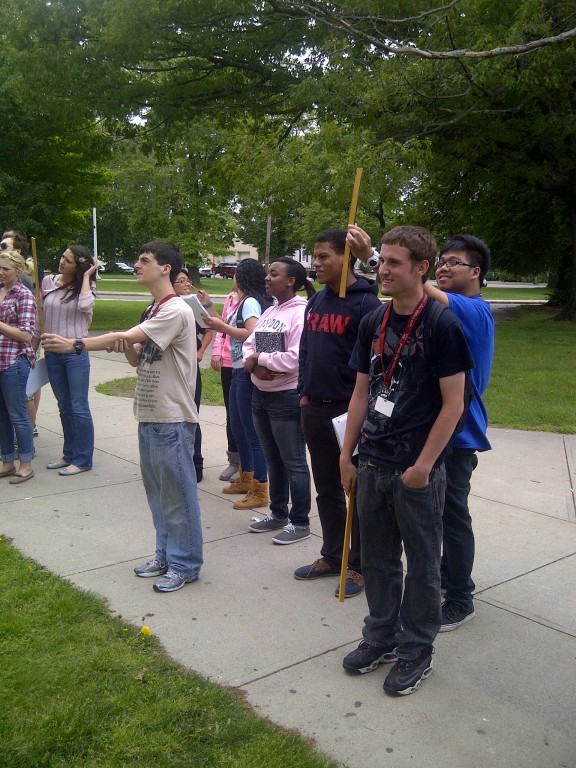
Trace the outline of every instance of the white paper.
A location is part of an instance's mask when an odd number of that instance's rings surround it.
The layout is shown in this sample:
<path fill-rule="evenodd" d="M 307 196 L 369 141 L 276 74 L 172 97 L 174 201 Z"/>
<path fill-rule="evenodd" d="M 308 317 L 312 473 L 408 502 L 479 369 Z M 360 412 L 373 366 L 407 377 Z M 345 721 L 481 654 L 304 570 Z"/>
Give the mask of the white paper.
<path fill-rule="evenodd" d="M 348 414 L 346 413 L 332 419 L 332 421 L 337 439 L 339 444 L 340 449 L 342 450 L 345 435 L 347 419 Z M 358 448 L 357 445 L 353 453 L 353 456 L 358 454 Z"/>
<path fill-rule="evenodd" d="M 36 361 L 34 368 L 31 369 L 28 378 L 26 388 L 26 395 L 29 396 L 33 394 L 37 391 L 49 381 L 45 359 L 43 358 Z"/>
<path fill-rule="evenodd" d="M 202 328 L 207 328 L 204 318 L 210 315 L 208 312 L 203 306 L 195 295 L 190 295 L 186 296 L 180 296 L 192 309 L 194 313 L 195 319 L 198 325 Z"/>

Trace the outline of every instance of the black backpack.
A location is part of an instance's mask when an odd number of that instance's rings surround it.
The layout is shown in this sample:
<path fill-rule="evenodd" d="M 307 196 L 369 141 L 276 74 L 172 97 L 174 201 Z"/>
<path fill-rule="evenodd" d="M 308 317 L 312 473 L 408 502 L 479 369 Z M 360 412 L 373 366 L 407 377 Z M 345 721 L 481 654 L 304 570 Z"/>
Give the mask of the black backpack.
<path fill-rule="evenodd" d="M 428 298 L 431 303 L 426 320 L 426 327 L 424 337 L 424 353 L 426 361 L 429 362 L 431 346 L 437 332 L 438 322 L 441 315 L 447 308 L 442 302 Z M 473 393 L 470 371 L 465 371 L 465 377 L 464 400 L 464 409 L 454 430 L 454 434 L 461 432 L 465 423 Z M 381 325 L 387 306 L 387 302 L 380 307 L 375 309 L 370 316 L 367 329 L 370 339 L 373 339 L 377 329 Z"/>

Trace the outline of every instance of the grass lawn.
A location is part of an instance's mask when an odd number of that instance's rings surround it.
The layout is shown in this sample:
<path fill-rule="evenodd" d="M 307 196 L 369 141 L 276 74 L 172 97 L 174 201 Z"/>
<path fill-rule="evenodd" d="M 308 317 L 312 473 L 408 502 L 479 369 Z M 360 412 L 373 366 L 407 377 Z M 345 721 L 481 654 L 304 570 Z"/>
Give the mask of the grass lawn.
<path fill-rule="evenodd" d="M 574 434 L 576 430 L 576 323 L 553 321 L 555 312 L 545 307 L 525 307 L 514 310 L 515 320 L 496 324 L 496 350 L 492 375 L 485 401 L 491 425 L 505 428 L 549 431 Z"/>
<path fill-rule="evenodd" d="M 93 321 L 90 328 L 90 332 L 97 331 L 126 330 L 132 327 L 138 323 L 143 312 L 151 303 L 151 297 L 150 299 L 141 301 L 129 300 L 104 300 L 96 301 L 94 312 Z M 222 312 L 222 304 L 214 303 L 214 307 L 218 312 Z"/>
<path fill-rule="evenodd" d="M 254 715 L 238 696 L 202 679 L 168 659 L 147 627 L 135 627 L 109 615 L 103 600 L 78 590 L 21 555 L 0 536 L 0 612 L 2 616 L 0 682 L 0 765 L 4 768 L 193 768 L 336 768 L 334 764 L 313 751 L 307 742 L 293 732 L 286 732 Z"/>
<path fill-rule="evenodd" d="M 576 433 L 576 323 L 557 323 L 553 319 L 555 312 L 540 306 L 512 309 L 513 320 L 497 324 L 494 365 L 490 384 L 485 399 L 491 426 L 518 429 Z M 219 375 L 210 369 L 202 369 L 203 390 L 202 403 L 223 405 Z M 105 393 L 132 396 L 135 378 L 131 377 L 132 381 L 120 380 L 101 385 L 97 390 Z M 131 304 L 131 302 L 101 302 L 98 306 L 105 304 Z"/>
<path fill-rule="evenodd" d="M 490 285 L 482 290 L 482 294 L 485 299 L 490 300 L 498 299 L 503 300 L 525 299 L 530 300 L 547 300 L 549 292 L 547 288 L 531 287 L 509 287 L 503 288 Z M 104 275 L 98 282 L 98 291 L 125 293 L 146 293 L 146 288 L 138 284 L 134 275 Z M 194 285 L 212 295 L 225 296 L 233 289 L 232 280 L 221 278 L 203 278 Z M 312 282 L 316 290 L 321 290 L 323 286 L 316 282 Z"/>
<path fill-rule="evenodd" d="M 138 283 L 135 275 L 104 275 L 98 280 L 97 287 L 97 291 L 107 292 L 128 293 L 147 293 L 147 289 Z M 233 288 L 233 281 L 230 279 L 218 278 L 203 278 L 199 281 L 196 281 L 194 286 L 215 295 L 227 295 Z"/>

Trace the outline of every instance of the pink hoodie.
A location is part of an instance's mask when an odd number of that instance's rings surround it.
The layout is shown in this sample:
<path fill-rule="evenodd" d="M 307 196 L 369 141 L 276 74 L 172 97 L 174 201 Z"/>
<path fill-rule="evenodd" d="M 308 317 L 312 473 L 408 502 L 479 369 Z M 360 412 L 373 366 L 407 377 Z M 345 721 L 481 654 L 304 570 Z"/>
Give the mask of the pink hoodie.
<path fill-rule="evenodd" d="M 254 329 L 243 345 L 243 355 L 244 359 L 257 352 L 256 344 L 271 351 L 260 351 L 257 362 L 271 371 L 284 374 L 267 381 L 251 377 L 255 386 L 264 391 L 281 391 L 296 389 L 298 381 L 298 365 L 300 338 L 303 330 L 304 316 L 307 300 L 299 295 L 282 304 L 269 307 L 258 320 Z"/>
<path fill-rule="evenodd" d="M 212 356 L 222 356 L 222 367 L 232 368 L 230 353 L 230 336 L 220 333 L 216 334 L 212 347 Z M 227 297 L 223 306 L 222 317 L 226 320 L 233 312 L 238 302 L 238 298 L 236 292 L 231 292 Z"/>

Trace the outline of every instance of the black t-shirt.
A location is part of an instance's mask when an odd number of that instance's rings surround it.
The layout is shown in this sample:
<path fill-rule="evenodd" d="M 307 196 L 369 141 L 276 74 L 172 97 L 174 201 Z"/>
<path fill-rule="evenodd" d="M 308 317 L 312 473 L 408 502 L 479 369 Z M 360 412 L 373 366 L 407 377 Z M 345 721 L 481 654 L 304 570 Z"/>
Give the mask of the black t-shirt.
<path fill-rule="evenodd" d="M 427 329 L 427 318 L 433 300 L 429 300 L 409 338 L 396 367 L 388 392 L 384 393 L 384 385 L 379 340 L 381 323 L 375 330 L 373 338 L 368 338 L 370 316 L 363 318 L 359 329 L 357 342 L 349 365 L 360 373 L 369 374 L 369 396 L 367 416 L 363 425 L 359 447 L 359 457 L 372 459 L 382 465 L 404 471 L 416 461 L 442 406 L 439 379 L 473 368 L 474 364 L 458 319 L 447 309 L 439 316 L 436 329 L 428 343 L 429 355 L 424 354 L 424 333 Z M 392 308 L 387 325 L 382 356 L 386 370 L 410 316 L 397 315 Z M 377 397 L 384 394 L 394 405 L 391 415 L 387 416 L 375 409 Z"/>

